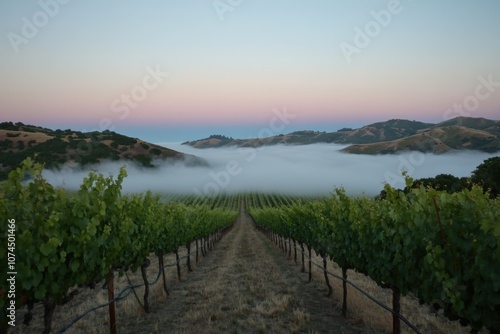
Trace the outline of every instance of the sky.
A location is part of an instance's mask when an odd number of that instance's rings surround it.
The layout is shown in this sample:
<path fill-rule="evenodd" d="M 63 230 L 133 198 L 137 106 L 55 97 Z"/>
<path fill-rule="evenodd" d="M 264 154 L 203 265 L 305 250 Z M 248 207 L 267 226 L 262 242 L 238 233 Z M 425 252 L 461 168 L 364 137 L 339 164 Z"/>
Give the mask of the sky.
<path fill-rule="evenodd" d="M 265 129 L 283 133 L 305 129 L 333 131 L 343 127 L 357 127 L 394 118 L 438 122 L 457 116 L 500 118 L 500 23 L 500 2 L 496 0 L 416 0 L 363 1 L 341 0 L 165 0 L 137 1 L 55 0 L 23 1 L 5 0 L 0 5 L 0 121 L 22 122 L 46 127 L 87 131 L 107 129 L 154 142 L 194 140 L 215 133 L 241 138 L 256 137 Z"/>

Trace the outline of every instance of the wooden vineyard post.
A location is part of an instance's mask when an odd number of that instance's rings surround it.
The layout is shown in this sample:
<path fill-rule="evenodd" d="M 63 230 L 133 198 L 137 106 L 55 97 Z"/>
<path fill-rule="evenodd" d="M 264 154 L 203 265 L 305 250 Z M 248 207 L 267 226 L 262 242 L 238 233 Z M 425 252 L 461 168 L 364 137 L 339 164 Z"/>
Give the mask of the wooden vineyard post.
<path fill-rule="evenodd" d="M 206 255 L 206 252 L 204 248 L 204 241 L 203 243 L 204 238 L 202 237 L 200 240 L 200 246 L 199 246 L 203 257 L 207 256 Z"/>
<path fill-rule="evenodd" d="M 189 242 L 186 244 L 187 252 L 187 266 L 188 272 L 192 272 L 193 271 L 191 265 L 191 260 L 190 256 L 191 250 L 191 242 Z"/>
<path fill-rule="evenodd" d="M 162 274 L 164 291 L 165 291 L 168 297 L 169 293 L 166 283 L 166 277 L 165 273 L 164 264 L 163 254 L 159 255 L 158 256 L 159 261 L 158 262 L 159 266 L 159 270 L 161 270 Z"/>
<path fill-rule="evenodd" d="M 398 288 L 396 287 L 392 288 L 393 292 L 393 296 L 392 300 L 393 306 L 393 312 L 395 312 L 393 315 L 393 334 L 400 334 L 400 319 L 397 315 L 401 314 L 400 313 L 400 292 Z"/>
<path fill-rule="evenodd" d="M 149 283 L 147 279 L 147 277 L 146 268 L 150 265 L 150 261 L 147 257 L 143 262 L 141 266 L 141 273 L 144 283 L 145 290 L 144 291 L 144 306 L 143 306 L 146 313 L 149 313 L 149 304 L 148 300 L 149 292 Z"/>
<path fill-rule="evenodd" d="M 33 298 L 29 297 L 27 301 L 27 306 L 28 312 L 25 314 L 23 322 L 26 326 L 29 326 L 33 316 L 32 313 L 33 308 L 34 306 L 34 302 Z M 7 331 L 6 327 L 5 330 L 6 331 Z"/>
<path fill-rule="evenodd" d="M 295 265 L 297 265 L 297 250 L 296 241 L 294 238 L 293 242 L 294 246 L 294 257 Z"/>
<path fill-rule="evenodd" d="M 333 290 L 331 285 L 329 281 L 327 269 L 327 259 L 326 255 L 324 255 L 322 256 L 323 260 L 323 264 L 324 276 L 328 289 L 327 297 L 328 296 L 329 298 L 332 294 Z"/>
<path fill-rule="evenodd" d="M 345 318 L 346 317 L 347 309 L 347 267 L 343 267 L 342 269 L 343 287 L 343 297 L 342 310 L 342 314 Z"/>
<path fill-rule="evenodd" d="M 289 236 L 288 241 L 288 256 L 290 259 L 291 255 L 291 240 Z"/>
<path fill-rule="evenodd" d="M 301 272 L 305 272 L 304 254 L 305 252 L 303 242 L 300 242 L 300 244 L 302 252 L 301 251 L 302 257 L 301 255 L 302 261 L 302 265 Z"/>
<path fill-rule="evenodd" d="M 199 250 L 198 239 L 195 239 L 196 249 L 196 264 L 198 264 L 199 252 Z"/>
<path fill-rule="evenodd" d="M 309 272 L 308 282 L 311 282 L 312 280 L 312 273 L 311 268 L 312 270 L 311 266 L 312 262 L 311 257 L 311 246 L 309 245 L 307 245 L 309 260 L 308 262 Z"/>
<path fill-rule="evenodd" d="M 111 302 L 109 305 L 109 313 L 110 329 L 110 333 L 112 334 L 116 334 L 116 325 L 115 306 L 115 302 Z M 111 269 L 110 268 L 107 279 L 108 283 L 107 285 L 108 291 L 108 302 L 114 300 L 114 281 L 113 270 Z"/>
<path fill-rule="evenodd" d="M 178 252 L 178 250 L 175 251 L 176 259 L 176 264 L 178 277 L 178 281 L 181 281 L 181 275 L 180 258 Z"/>
<path fill-rule="evenodd" d="M 44 334 L 49 334 L 51 330 L 51 327 L 53 315 L 55 308 L 56 305 L 54 301 L 51 297 L 47 296 L 44 300 L 43 302 L 44 306 Z"/>

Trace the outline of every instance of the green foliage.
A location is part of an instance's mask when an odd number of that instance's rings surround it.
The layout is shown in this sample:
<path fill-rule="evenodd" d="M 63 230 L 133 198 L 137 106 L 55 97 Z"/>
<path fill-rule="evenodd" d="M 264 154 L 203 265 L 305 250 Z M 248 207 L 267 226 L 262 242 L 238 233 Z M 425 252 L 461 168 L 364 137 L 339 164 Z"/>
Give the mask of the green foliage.
<path fill-rule="evenodd" d="M 12 122 L 4 122 L 0 123 L 0 129 L 5 130 L 15 131 L 36 132 L 50 133 L 54 131 L 51 130 L 46 128 L 34 126 L 32 125 L 26 125 L 21 122 L 14 123 Z"/>
<path fill-rule="evenodd" d="M 107 132 L 106 140 L 107 139 L 111 139 L 115 143 L 118 145 L 124 145 L 129 146 L 133 145 L 137 143 L 137 140 L 133 138 L 122 135 L 112 132 Z"/>
<path fill-rule="evenodd" d="M 17 131 L 18 127 L 12 122 L 3 122 L 1 123 L 0 124 L 0 129 L 5 130 Z"/>
<path fill-rule="evenodd" d="M 161 150 L 156 148 L 152 148 L 150 151 L 151 154 L 157 156 L 161 155 Z"/>
<path fill-rule="evenodd" d="M 64 265 L 67 255 L 63 250 L 71 239 L 66 230 L 57 228 L 63 218 L 67 200 L 66 194 L 60 190 L 54 188 L 41 177 L 42 165 L 33 163 L 29 158 L 20 167 L 10 172 L 7 183 L 3 185 L 2 192 L 5 202 L 6 217 L 16 217 L 16 258 L 24 260 L 16 263 L 18 275 L 19 293 L 15 294 L 19 298 L 23 295 L 33 298 L 40 299 L 48 295 L 52 296 L 57 299 L 61 298 L 73 283 L 67 280 L 67 269 Z M 33 180 L 26 186 L 23 181 L 28 174 Z"/>
<path fill-rule="evenodd" d="M 153 167 L 155 166 L 151 164 L 152 158 L 143 154 L 139 154 L 135 156 L 134 159 L 140 163 L 145 167 Z"/>
<path fill-rule="evenodd" d="M 493 157 L 488 159 L 487 159 L 473 171 L 472 176 L 472 181 L 481 185 L 486 192 L 486 190 L 490 191 L 491 196 L 495 197 L 500 194 L 500 157 Z"/>
<path fill-rule="evenodd" d="M 224 135 L 216 134 L 212 134 L 214 135 L 210 135 L 207 139 L 216 139 L 226 141 L 234 140 L 232 139 L 234 138 L 230 137 Z"/>
<path fill-rule="evenodd" d="M 415 181 L 413 185 L 414 188 L 418 188 L 422 185 L 425 187 L 429 187 L 438 190 L 446 191 L 449 193 L 459 192 L 465 189 L 470 189 L 469 179 L 464 177 L 460 178 L 454 176 L 449 174 L 440 174 L 433 178 L 423 178 Z"/>
<path fill-rule="evenodd" d="M 0 159 L 7 172 L 21 164 L 23 160 L 29 157 L 44 165 L 48 168 L 58 167 L 60 164 L 64 164 L 69 159 L 73 159 L 82 165 L 98 163 L 105 159 L 114 160 L 119 160 L 120 156 L 119 145 L 131 145 L 136 144 L 137 140 L 108 131 L 84 133 L 67 130 L 52 130 L 19 124 L 7 123 L 0 123 L 4 128 L 21 131 L 41 132 L 55 137 L 44 142 L 38 143 L 34 140 L 30 140 L 26 146 L 24 141 L 19 140 L 14 143 L 11 139 L 6 138 L 0 142 Z M 136 160 L 144 166 L 152 167 L 151 158 L 145 155 L 136 156 L 130 155 L 130 160 Z M 112 140 L 110 147 L 102 142 L 102 140 Z M 6 179 L 6 173 L 0 173 L 0 179 Z M 129 146 L 122 146 L 121 151 L 127 150 Z M 11 134 L 11 137 L 18 137 L 19 134 Z"/>
<path fill-rule="evenodd" d="M 148 193 L 123 196 L 121 192 L 123 182 L 127 174 L 123 166 L 116 177 L 93 173 L 85 177 L 78 191 L 71 194 L 61 189 L 56 189 L 42 177 L 43 165 L 33 162 L 29 157 L 17 168 L 9 173 L 8 180 L 0 185 L 0 216 L 16 219 L 16 258 L 17 282 L 16 289 L 17 305 L 21 306 L 25 297 L 38 301 L 50 297 L 59 303 L 73 286 L 103 279 L 111 268 L 122 273 L 127 270 L 136 270 L 151 253 L 166 254 L 195 239 L 207 236 L 221 230 L 233 222 L 236 216 L 236 211 L 220 208 L 211 210 L 205 205 L 190 207 L 177 203 L 162 203 L 159 196 Z M 0 248 L 0 261 L 5 264 L 8 256 L 4 248 Z M 7 235 L 7 224 L 0 224 L 0 235 Z M 0 285 L 0 289 L 7 291 L 5 279 Z M 5 298 L 0 298 L 0 307 L 4 308 Z"/>
<path fill-rule="evenodd" d="M 5 149 L 11 148 L 12 146 L 13 141 L 9 139 L 6 139 L 0 142 L 0 149 L 4 150 Z"/>
<path fill-rule="evenodd" d="M 342 189 L 336 189 L 331 197 L 326 199 L 271 207 L 261 206 L 265 199 L 251 200 L 254 207 L 249 211 L 257 224 L 284 237 L 288 237 L 312 247 L 317 253 L 328 256 L 343 268 L 349 268 L 368 275 L 381 286 L 396 288 L 404 295 L 410 293 L 427 303 L 442 302 L 446 315 L 452 318 L 460 318 L 477 330 L 483 325 L 492 330 L 500 330 L 500 225 L 497 220 L 500 215 L 500 198 L 491 198 L 476 186 L 453 193 L 422 186 L 412 189 L 413 180 L 407 178 L 407 191 L 401 191 L 386 185 L 383 199 L 356 198 L 347 196 Z"/>

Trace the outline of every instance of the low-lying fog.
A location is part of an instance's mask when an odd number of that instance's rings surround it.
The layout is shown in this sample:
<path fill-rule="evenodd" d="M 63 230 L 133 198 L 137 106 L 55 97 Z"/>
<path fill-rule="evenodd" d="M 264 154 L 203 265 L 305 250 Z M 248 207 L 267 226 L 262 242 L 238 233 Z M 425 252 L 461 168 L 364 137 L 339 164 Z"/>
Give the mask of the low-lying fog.
<path fill-rule="evenodd" d="M 178 143 L 161 143 L 160 145 L 205 159 L 210 166 L 187 167 L 182 163 L 164 163 L 155 169 L 140 168 L 132 164 L 127 164 L 128 177 L 124 181 L 123 192 L 142 192 L 146 190 L 162 193 L 203 194 L 209 195 L 221 192 L 245 192 L 252 191 L 303 194 L 328 194 L 336 187 L 344 187 L 349 194 L 373 196 L 379 194 L 386 182 L 398 188 L 404 187 L 404 181 L 401 175 L 401 170 L 406 170 L 412 178 L 432 177 L 442 173 L 454 175 L 458 177 L 470 176 L 472 171 L 487 158 L 497 155 L 477 152 L 463 152 L 438 155 L 415 152 L 396 155 L 379 155 L 375 156 L 347 154 L 339 151 L 346 146 L 331 144 L 320 144 L 297 146 L 271 146 L 254 149 L 230 147 L 209 149 L 197 149 Z M 76 190 L 90 169 L 96 170 L 106 175 L 117 175 L 120 167 L 124 163 L 104 163 L 84 170 L 66 169 L 59 171 L 45 171 L 44 176 L 54 185 Z"/>

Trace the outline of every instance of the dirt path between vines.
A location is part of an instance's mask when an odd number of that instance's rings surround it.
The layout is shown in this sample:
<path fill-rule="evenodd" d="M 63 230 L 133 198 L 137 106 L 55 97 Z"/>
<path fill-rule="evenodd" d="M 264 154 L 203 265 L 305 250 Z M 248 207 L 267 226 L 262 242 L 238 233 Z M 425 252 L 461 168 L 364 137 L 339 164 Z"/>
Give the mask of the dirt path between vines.
<path fill-rule="evenodd" d="M 288 261 L 284 254 L 277 250 L 265 236 L 254 228 L 252 220 L 246 212 L 242 204 L 241 212 L 234 227 L 216 246 L 185 280 L 171 287 L 170 294 L 165 301 L 154 306 L 150 314 L 134 319 L 119 322 L 119 332 L 126 333 L 373 333 L 374 331 L 342 318 L 332 299 L 323 296 L 324 292 L 313 284 L 307 283 L 307 275 L 300 272 L 300 267 Z"/>

